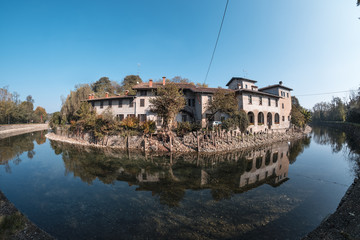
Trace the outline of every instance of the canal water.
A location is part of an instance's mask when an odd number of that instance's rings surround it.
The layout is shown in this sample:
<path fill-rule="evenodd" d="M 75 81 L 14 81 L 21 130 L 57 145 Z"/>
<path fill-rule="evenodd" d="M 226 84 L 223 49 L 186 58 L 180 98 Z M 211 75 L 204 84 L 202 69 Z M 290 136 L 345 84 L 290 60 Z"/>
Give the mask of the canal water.
<path fill-rule="evenodd" d="M 75 146 L 45 139 L 46 132 L 37 132 L 8 138 L 0 140 L 0 188 L 12 203 L 33 222 L 58 239 L 235 239 L 299 239 L 315 228 L 325 217 L 334 212 L 344 194 L 358 173 L 359 147 L 343 132 L 325 128 L 314 128 L 311 136 L 292 142 L 283 142 L 252 150 L 202 156 L 189 154 L 183 155 L 146 155 L 142 153 L 129 153 L 106 149 L 97 149 Z"/>

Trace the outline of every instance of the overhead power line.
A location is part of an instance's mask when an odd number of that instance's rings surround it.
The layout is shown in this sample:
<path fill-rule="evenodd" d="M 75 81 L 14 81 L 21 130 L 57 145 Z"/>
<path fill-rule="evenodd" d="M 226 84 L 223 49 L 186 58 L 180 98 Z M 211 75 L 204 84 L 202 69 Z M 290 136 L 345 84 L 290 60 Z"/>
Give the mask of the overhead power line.
<path fill-rule="evenodd" d="M 331 94 L 338 93 L 342 93 L 356 91 L 358 90 L 348 90 L 346 91 L 342 91 L 332 92 L 320 93 L 308 94 L 294 95 L 297 96 L 309 96 L 322 95 Z"/>
<path fill-rule="evenodd" d="M 227 0 L 224 12 L 221 23 L 217 38 L 214 48 L 210 62 L 208 68 L 204 82 L 205 84 L 207 79 L 207 78 L 211 67 L 214 56 L 217 46 L 218 42 L 221 32 L 222 28 L 226 13 L 229 1 L 230 0 Z"/>

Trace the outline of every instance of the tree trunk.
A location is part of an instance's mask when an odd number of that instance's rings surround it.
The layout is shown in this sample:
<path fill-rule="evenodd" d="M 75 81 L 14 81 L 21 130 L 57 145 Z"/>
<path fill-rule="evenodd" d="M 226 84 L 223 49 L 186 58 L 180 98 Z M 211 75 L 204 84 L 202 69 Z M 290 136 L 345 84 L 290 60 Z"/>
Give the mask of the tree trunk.
<path fill-rule="evenodd" d="M 200 144 L 199 133 L 197 130 L 197 150 L 199 153 L 200 149 Z"/>

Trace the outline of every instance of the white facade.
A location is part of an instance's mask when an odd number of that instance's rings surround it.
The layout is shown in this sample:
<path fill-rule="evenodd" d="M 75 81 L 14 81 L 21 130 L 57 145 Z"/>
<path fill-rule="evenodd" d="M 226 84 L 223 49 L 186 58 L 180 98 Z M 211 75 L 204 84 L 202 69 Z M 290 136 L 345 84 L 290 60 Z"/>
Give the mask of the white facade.
<path fill-rule="evenodd" d="M 252 133 L 256 132 L 281 131 L 285 131 L 290 127 L 291 97 L 290 91 L 293 89 L 282 86 L 282 83 L 258 89 L 259 88 L 255 85 L 256 81 L 242 78 L 232 78 L 227 85 L 230 92 L 233 91 L 237 99 L 239 110 L 243 110 L 247 113 L 251 123 L 247 131 Z M 137 92 L 135 96 L 120 96 L 100 98 L 91 98 L 88 100 L 93 106 L 98 114 L 102 114 L 108 108 L 111 112 L 121 120 L 129 116 L 134 116 L 139 117 L 140 121 L 151 120 L 156 121 L 158 127 L 160 127 L 162 122 L 151 110 L 150 99 L 155 97 L 154 93 L 157 88 L 165 85 L 165 81 L 161 84 L 150 81 L 147 83 L 141 83 L 133 87 Z M 193 122 L 200 122 L 204 128 L 208 121 L 210 114 L 208 110 L 209 104 L 212 100 L 214 93 L 218 90 L 215 88 L 200 88 L 190 84 L 185 84 L 179 83 L 179 88 L 183 89 L 186 105 L 182 111 L 176 117 L 176 122 L 188 121 Z M 217 113 L 214 117 L 213 121 L 221 121 L 229 117 L 223 113 Z"/>

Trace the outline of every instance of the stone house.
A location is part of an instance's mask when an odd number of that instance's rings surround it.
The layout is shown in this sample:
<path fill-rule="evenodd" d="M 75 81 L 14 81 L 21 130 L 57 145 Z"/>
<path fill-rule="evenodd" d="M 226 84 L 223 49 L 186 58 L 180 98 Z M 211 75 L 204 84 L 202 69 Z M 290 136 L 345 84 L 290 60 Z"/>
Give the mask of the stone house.
<path fill-rule="evenodd" d="M 265 87 L 260 89 L 255 85 L 256 81 L 243 78 L 232 78 L 227 84 L 229 92 L 234 92 L 237 99 L 239 110 L 244 110 L 248 115 L 250 123 L 248 130 L 251 132 L 267 132 L 269 129 L 277 131 L 284 131 L 290 127 L 291 96 L 290 93 L 291 89 L 282 85 L 282 83 Z M 162 120 L 151 112 L 150 99 L 155 97 L 155 90 L 166 85 L 165 76 L 162 82 L 153 82 L 150 78 L 149 82 L 139 83 L 132 88 L 137 91 L 135 95 L 111 96 L 106 95 L 104 98 L 95 98 L 92 94 L 87 101 L 95 108 L 99 115 L 108 108 L 120 121 L 129 116 L 137 116 L 141 122 L 148 120 L 154 120 L 159 129 L 162 124 Z M 198 87 L 189 83 L 177 83 L 177 86 L 183 91 L 186 101 L 186 105 L 176 117 L 176 122 L 183 122 L 187 121 L 194 122 L 201 122 L 203 128 L 207 124 L 210 113 L 207 109 L 214 95 L 218 88 L 210 88 Z M 222 121 L 228 117 L 225 113 L 216 113 L 213 120 L 218 121 Z"/>

